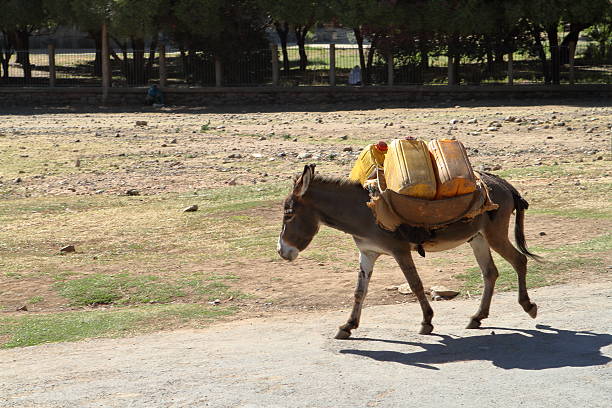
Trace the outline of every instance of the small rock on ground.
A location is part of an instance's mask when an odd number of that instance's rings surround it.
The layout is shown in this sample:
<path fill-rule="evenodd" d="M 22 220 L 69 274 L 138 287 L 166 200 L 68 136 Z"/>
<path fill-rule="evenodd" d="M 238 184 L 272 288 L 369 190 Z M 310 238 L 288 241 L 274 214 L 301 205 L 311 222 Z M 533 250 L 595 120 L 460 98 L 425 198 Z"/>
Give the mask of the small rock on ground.
<path fill-rule="evenodd" d="M 60 250 L 60 252 L 65 253 L 72 253 L 76 251 L 75 246 L 73 245 L 69 245 L 62 247 Z"/>

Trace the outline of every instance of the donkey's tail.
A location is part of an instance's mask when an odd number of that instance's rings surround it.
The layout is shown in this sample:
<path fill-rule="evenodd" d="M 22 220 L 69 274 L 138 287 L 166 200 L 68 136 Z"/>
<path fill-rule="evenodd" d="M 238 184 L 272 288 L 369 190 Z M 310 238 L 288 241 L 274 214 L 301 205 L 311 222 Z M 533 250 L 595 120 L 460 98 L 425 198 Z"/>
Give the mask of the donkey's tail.
<path fill-rule="evenodd" d="M 544 258 L 532 253 L 528 250 L 524 233 L 524 217 L 525 211 L 529 206 L 528 202 L 512 187 L 512 193 L 516 212 L 515 223 L 515 240 L 520 252 L 538 262 L 544 262 Z"/>

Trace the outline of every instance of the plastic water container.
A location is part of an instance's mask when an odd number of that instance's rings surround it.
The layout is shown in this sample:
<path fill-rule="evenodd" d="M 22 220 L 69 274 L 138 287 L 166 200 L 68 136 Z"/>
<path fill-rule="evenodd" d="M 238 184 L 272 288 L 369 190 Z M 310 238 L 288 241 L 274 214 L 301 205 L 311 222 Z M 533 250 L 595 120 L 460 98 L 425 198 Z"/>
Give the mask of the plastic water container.
<path fill-rule="evenodd" d="M 387 144 L 381 141 L 376 144 L 371 144 L 366 146 L 359 155 L 355 164 L 348 178 L 354 181 L 359 181 L 362 185 L 371 177 L 375 176 L 377 168 L 382 168 L 387 150 Z"/>
<path fill-rule="evenodd" d="M 460 141 L 447 139 L 433 140 L 429 142 L 428 147 L 432 157 L 433 165 L 437 186 L 437 191 L 435 199 L 443 199 L 474 192 L 476 189 L 476 179 L 464 146 Z"/>
<path fill-rule="evenodd" d="M 394 139 L 390 145 L 384 163 L 384 170 L 387 188 L 397 193 L 414 197 L 431 200 L 436 196 L 436 180 L 431 160 L 431 156 L 426 144 L 423 141 L 415 139 Z"/>

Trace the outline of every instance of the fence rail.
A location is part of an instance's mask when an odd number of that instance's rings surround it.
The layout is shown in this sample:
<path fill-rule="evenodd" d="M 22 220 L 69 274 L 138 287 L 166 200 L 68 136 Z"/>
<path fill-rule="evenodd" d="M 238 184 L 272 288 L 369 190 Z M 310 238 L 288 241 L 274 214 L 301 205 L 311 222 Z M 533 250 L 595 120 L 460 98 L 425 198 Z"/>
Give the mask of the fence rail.
<path fill-rule="evenodd" d="M 425 59 L 412 56 L 394 56 L 390 58 L 377 52 L 370 56 L 368 46 L 364 51 L 367 64 L 361 68 L 359 51 L 356 47 L 336 45 L 332 46 L 306 46 L 307 62 L 301 61 L 298 47 L 288 47 L 285 60 L 283 52 L 275 47 L 235 55 L 229 60 L 217 60 L 214 55 L 203 52 L 190 53 L 178 50 L 164 50 L 165 58 L 160 59 L 160 50 L 141 51 L 111 50 L 110 69 L 112 87 L 142 86 L 162 80 L 165 86 L 174 87 L 245 86 L 348 85 L 351 70 L 360 66 L 361 82 L 366 84 L 421 85 L 449 84 L 449 73 L 453 76 L 455 84 L 485 85 L 490 84 L 544 84 L 550 76 L 543 72 L 552 68 L 549 57 L 545 69 L 542 61 L 536 57 L 522 53 L 507 54 L 496 60 L 463 58 L 456 70 L 449 70 L 447 56 L 429 56 Z M 13 51 L 0 54 L 0 86 L 34 87 L 102 87 L 102 60 L 100 50 L 66 50 L 49 48 L 43 50 Z M 580 45 L 576 50 L 574 59 L 566 47 L 559 47 L 559 83 L 612 84 L 612 50 L 603 51 L 607 58 L 592 54 L 593 47 Z M 545 50 L 547 55 L 555 49 Z M 164 67 L 160 70 L 160 60 Z"/>

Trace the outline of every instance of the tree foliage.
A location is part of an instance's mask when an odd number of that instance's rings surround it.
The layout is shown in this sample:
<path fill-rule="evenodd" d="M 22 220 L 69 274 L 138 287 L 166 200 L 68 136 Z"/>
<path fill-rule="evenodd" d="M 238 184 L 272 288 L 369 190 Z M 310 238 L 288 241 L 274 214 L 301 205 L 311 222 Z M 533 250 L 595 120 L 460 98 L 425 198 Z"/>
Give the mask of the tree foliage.
<path fill-rule="evenodd" d="M 347 28 L 353 31 L 359 48 L 360 63 L 367 79 L 376 52 L 384 59 L 390 51 L 404 64 L 427 66 L 430 55 L 447 55 L 452 66 L 463 57 L 484 61 L 489 65 L 500 63 L 507 52 L 520 51 L 539 56 L 547 81 L 558 83 L 559 66 L 568 62 L 570 45 L 576 43 L 581 33 L 590 35 L 597 44 L 592 46 L 592 58 L 607 58 L 612 24 L 610 0 L 282 0 L 28 0 L 26 8 L 23 0 L 0 0 L 0 63 L 6 76 L 8 60 L 17 49 L 18 61 L 29 76 L 29 37 L 35 30 L 63 25 L 77 27 L 90 35 L 99 51 L 101 44 L 101 25 L 107 23 L 113 43 L 122 50 L 112 57 L 121 66 L 126 76 L 130 70 L 140 84 L 146 80 L 151 63 L 152 49 L 156 47 L 158 38 L 168 39 L 182 51 L 184 63 L 190 58 L 204 58 L 205 53 L 225 61 L 235 60 L 240 55 L 268 49 L 266 29 L 271 28 L 278 34 L 283 52 L 284 71 L 289 71 L 287 47 L 291 36 L 296 40 L 300 56 L 300 69 L 304 70 L 309 63 L 305 45 L 307 36 L 316 27 L 323 25 Z M 134 49 L 134 57 L 127 61 L 127 51 Z M 145 58 L 145 45 L 149 46 L 149 59 Z M 96 71 L 101 67 L 97 58 Z"/>

